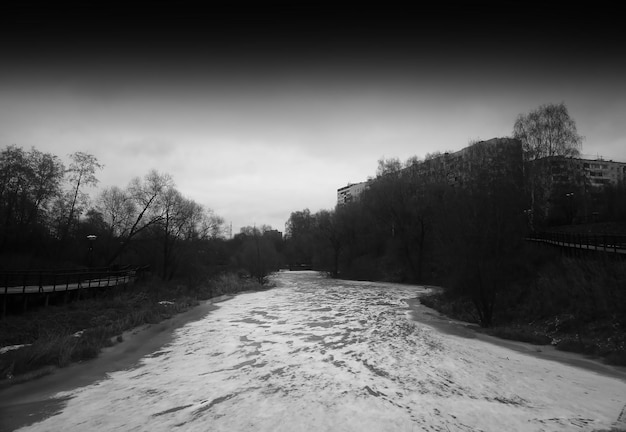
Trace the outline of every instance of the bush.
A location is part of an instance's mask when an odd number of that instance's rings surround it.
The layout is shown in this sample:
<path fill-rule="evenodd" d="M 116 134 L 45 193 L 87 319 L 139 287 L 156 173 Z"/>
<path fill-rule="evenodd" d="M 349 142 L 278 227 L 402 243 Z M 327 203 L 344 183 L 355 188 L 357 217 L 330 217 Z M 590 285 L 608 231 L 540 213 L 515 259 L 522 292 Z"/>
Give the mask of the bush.
<path fill-rule="evenodd" d="M 420 303 L 437 311 L 449 317 L 467 322 L 477 323 L 478 319 L 476 315 L 474 306 L 470 300 L 464 297 L 456 296 L 443 292 L 445 293 L 436 293 L 425 295 L 420 297 Z"/>
<path fill-rule="evenodd" d="M 594 354 L 594 348 L 580 340 L 570 339 L 565 339 L 557 343 L 555 347 L 559 350 L 563 351 L 579 353 L 588 354 Z"/>
<path fill-rule="evenodd" d="M 618 351 L 614 351 L 607 354 L 605 358 L 607 363 L 612 365 L 621 366 L 626 366 L 626 350 L 620 350 Z"/>

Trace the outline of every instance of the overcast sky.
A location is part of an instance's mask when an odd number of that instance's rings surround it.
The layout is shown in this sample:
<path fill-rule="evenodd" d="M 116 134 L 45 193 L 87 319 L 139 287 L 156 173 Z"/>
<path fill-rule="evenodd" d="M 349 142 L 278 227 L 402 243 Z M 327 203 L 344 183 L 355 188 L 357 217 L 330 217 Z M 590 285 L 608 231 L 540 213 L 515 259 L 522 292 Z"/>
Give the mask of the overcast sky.
<path fill-rule="evenodd" d="M 162 6 L 143 11 L 95 7 L 4 11 L 0 39 L 0 146 L 15 145 L 54 153 L 67 162 L 67 154 L 78 150 L 94 154 L 105 167 L 98 175 L 101 186 L 126 186 L 132 177 L 145 175 L 151 168 L 172 175 L 180 192 L 212 210 L 233 225 L 233 234 L 242 226 L 267 224 L 282 231 L 291 212 L 308 208 L 312 211 L 334 208 L 337 188 L 374 176 L 379 158 L 423 156 L 430 152 L 460 150 L 471 140 L 510 136 L 516 117 L 546 103 L 565 103 L 584 140 L 583 154 L 626 162 L 626 54 L 617 11 L 606 8 L 571 10 L 566 15 L 556 7 L 521 11 L 518 2 L 503 2 L 496 7 L 469 5 L 414 12 L 373 6 L 322 8 L 306 2 L 294 7 L 276 4 L 259 7 L 216 7 L 204 13 Z"/>

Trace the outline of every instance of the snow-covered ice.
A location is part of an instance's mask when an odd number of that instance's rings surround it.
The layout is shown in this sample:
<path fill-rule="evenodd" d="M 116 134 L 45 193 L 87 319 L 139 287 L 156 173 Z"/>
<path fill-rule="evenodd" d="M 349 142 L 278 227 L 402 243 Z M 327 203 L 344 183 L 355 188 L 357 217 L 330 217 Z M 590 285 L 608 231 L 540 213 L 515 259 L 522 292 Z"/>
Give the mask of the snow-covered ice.
<path fill-rule="evenodd" d="M 22 344 L 18 345 L 15 345 L 0 347 L 0 354 L 4 354 L 10 351 L 22 348 L 23 347 L 29 346 L 31 344 Z"/>
<path fill-rule="evenodd" d="M 171 343 L 143 358 L 133 369 L 110 373 L 105 380 L 57 396 L 70 398 L 62 412 L 20 431 L 172 431 L 517 431 L 590 431 L 612 428 L 626 402 L 626 382 L 560 363 L 539 359 L 477 340 L 442 334 L 431 327 L 410 320 L 406 300 L 426 290 L 416 286 L 331 280 L 310 272 L 282 272 L 273 277 L 277 287 L 267 291 L 244 293 L 222 303 L 202 320 L 180 327 Z"/>

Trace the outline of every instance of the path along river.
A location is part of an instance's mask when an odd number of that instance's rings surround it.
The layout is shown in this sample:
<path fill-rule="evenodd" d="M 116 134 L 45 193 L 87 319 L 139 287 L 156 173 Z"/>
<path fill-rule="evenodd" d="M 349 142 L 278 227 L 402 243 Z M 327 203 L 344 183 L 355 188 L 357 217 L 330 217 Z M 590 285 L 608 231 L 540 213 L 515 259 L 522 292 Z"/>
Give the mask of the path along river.
<path fill-rule="evenodd" d="M 626 381 L 524 354 L 478 340 L 441 333 L 433 327 L 411 320 L 408 302 L 427 290 L 417 286 L 326 279 L 313 272 L 281 272 L 274 277 L 275 288 L 266 291 L 244 293 L 222 303 L 202 319 L 179 328 L 170 343 L 140 360 L 133 368 L 109 373 L 105 379 L 55 396 L 68 400 L 60 413 L 20 430 L 37 431 L 423 431 L 595 431 L 616 427 L 626 400 Z"/>

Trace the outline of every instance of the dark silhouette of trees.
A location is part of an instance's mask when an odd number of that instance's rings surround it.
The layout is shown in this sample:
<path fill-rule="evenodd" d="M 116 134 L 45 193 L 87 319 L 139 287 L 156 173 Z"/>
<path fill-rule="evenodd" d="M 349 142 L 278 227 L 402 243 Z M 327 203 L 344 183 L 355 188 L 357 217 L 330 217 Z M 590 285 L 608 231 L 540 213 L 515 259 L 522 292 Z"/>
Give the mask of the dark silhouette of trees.
<path fill-rule="evenodd" d="M 98 198 L 97 207 L 100 211 L 104 220 L 108 227 L 108 233 L 110 237 L 120 237 L 125 235 L 130 228 L 132 222 L 132 218 L 136 208 L 136 204 L 132 199 L 128 191 L 123 190 L 117 186 L 112 186 L 103 189 Z"/>
<path fill-rule="evenodd" d="M 26 151 L 16 146 L 9 146 L 0 152 L 0 253 L 2 257 L 2 267 L 15 269 L 64 268 L 111 265 L 149 265 L 154 273 L 164 279 L 181 278 L 198 283 L 218 272 L 236 268 L 236 263 L 230 261 L 236 252 L 224 237 L 224 219 L 209 209 L 184 196 L 176 188 L 170 175 L 152 170 L 142 177 L 136 177 L 126 187 L 110 186 L 103 189 L 91 207 L 86 188 L 97 184 L 96 172 L 103 167 L 95 156 L 82 152 L 76 152 L 70 155 L 71 162 L 67 171 L 57 156 L 33 149 Z M 267 227 L 262 233 L 255 251 L 260 252 L 266 272 L 260 278 L 277 269 L 280 262 L 278 249 L 282 249 L 282 238 L 276 239 L 276 232 Z"/>
<path fill-rule="evenodd" d="M 184 197 L 174 186 L 170 185 L 161 195 L 157 202 L 154 213 L 159 214 L 160 218 L 151 228 L 155 236 L 160 239 L 162 252 L 161 261 L 161 275 L 164 280 L 171 280 L 178 269 L 182 258 L 180 249 L 184 243 L 189 243 L 195 240 L 207 240 L 209 234 L 206 230 L 210 224 L 217 224 L 216 220 L 210 221 L 212 212 L 205 213 L 205 209 L 193 200 Z"/>
<path fill-rule="evenodd" d="M 379 160 L 376 178 L 371 180 L 367 189 L 354 201 L 312 214 L 307 210 L 292 213 L 288 226 L 291 236 L 287 238 L 287 260 L 297 258 L 299 242 L 304 243 L 312 255 L 314 269 L 328 271 L 330 275 L 355 279 L 373 279 L 403 282 L 433 283 L 445 286 L 450 294 L 467 299 L 474 307 L 477 319 L 484 326 L 492 325 L 499 298 L 505 298 L 521 271 L 518 266 L 526 226 L 523 187 L 522 152 L 520 141 L 506 139 L 489 142 L 477 142 L 457 155 L 441 154 L 429 155 L 424 161 L 412 157 L 403 163 L 396 159 Z"/>
<path fill-rule="evenodd" d="M 334 211 L 322 210 L 315 214 L 315 218 L 318 234 L 318 244 L 315 263 L 330 273 L 332 277 L 338 277 L 340 268 L 339 265 L 342 252 L 346 246 L 346 241 L 345 212 L 345 208 L 339 207 Z"/>
<path fill-rule="evenodd" d="M 120 218 L 128 221 L 128 225 L 119 236 L 119 244 L 107 261 L 109 265 L 115 262 L 122 252 L 124 252 L 134 238 L 148 228 L 161 221 L 162 213 L 156 208 L 159 199 L 173 183 L 171 176 L 167 174 L 162 174 L 155 170 L 152 170 L 142 178 L 136 177 L 128 185 L 126 195 L 132 204 L 125 205 L 124 208 L 130 212 Z"/>
<path fill-rule="evenodd" d="M 286 224 L 286 229 L 285 236 L 287 240 L 286 251 L 290 268 L 296 268 L 302 265 L 310 266 L 313 262 L 314 250 L 314 238 L 316 235 L 316 225 L 315 220 L 309 209 L 303 209 L 305 210 L 292 212 Z"/>
<path fill-rule="evenodd" d="M 162 237 L 162 261 L 161 265 L 162 279 L 167 280 L 172 278 L 175 268 L 169 269 L 175 265 L 175 248 L 177 240 L 187 234 L 193 229 L 193 214 L 196 210 L 194 202 L 185 199 L 180 192 L 172 185 L 166 189 L 157 202 L 158 209 L 157 211 L 161 216 L 155 230 L 158 236 Z"/>
<path fill-rule="evenodd" d="M 214 213 L 213 209 L 205 209 L 203 213 L 200 216 L 200 227 L 198 233 L 198 237 L 201 239 L 217 239 L 223 237 L 224 233 L 225 226 L 225 222 L 224 218 Z"/>
<path fill-rule="evenodd" d="M 457 294 L 469 298 L 473 303 L 481 325 L 488 326 L 492 325 L 497 298 L 505 293 L 518 276 L 516 266 L 523 243 L 523 236 L 525 231 L 522 169 L 521 164 L 511 164 L 510 159 L 495 157 L 490 149 L 480 142 L 468 148 L 467 160 L 471 166 L 463 187 L 447 188 L 444 193 L 438 216 L 439 255 L 445 270 L 445 285 Z"/>
<path fill-rule="evenodd" d="M 272 273 L 279 270 L 282 260 L 278 250 L 282 241 L 277 231 L 265 225 L 260 228 L 254 227 L 242 227 L 240 233 L 235 236 L 234 241 L 237 248 L 233 258 L 236 267 L 243 270 L 261 284 L 267 283 L 267 276 Z"/>
<path fill-rule="evenodd" d="M 412 158 L 403 165 L 397 160 L 379 161 L 378 175 L 376 179 L 364 194 L 363 199 L 366 203 L 371 203 L 370 207 L 379 227 L 383 227 L 386 232 L 386 256 L 392 262 L 401 262 L 404 270 L 396 271 L 397 277 L 400 281 L 423 281 L 424 258 L 426 243 L 431 231 L 430 220 L 430 209 L 428 179 L 419 177 L 420 160 Z"/>
<path fill-rule="evenodd" d="M 0 155 L 0 252 L 4 251 L 9 247 L 14 248 L 22 246 L 31 249 L 40 245 L 41 238 L 48 230 L 51 204 L 55 198 L 59 196 L 64 173 L 64 167 L 61 161 L 54 155 L 41 152 L 33 148 L 28 152 L 16 146 L 8 146 Z M 33 236 L 40 238 L 38 245 L 33 243 Z"/>

